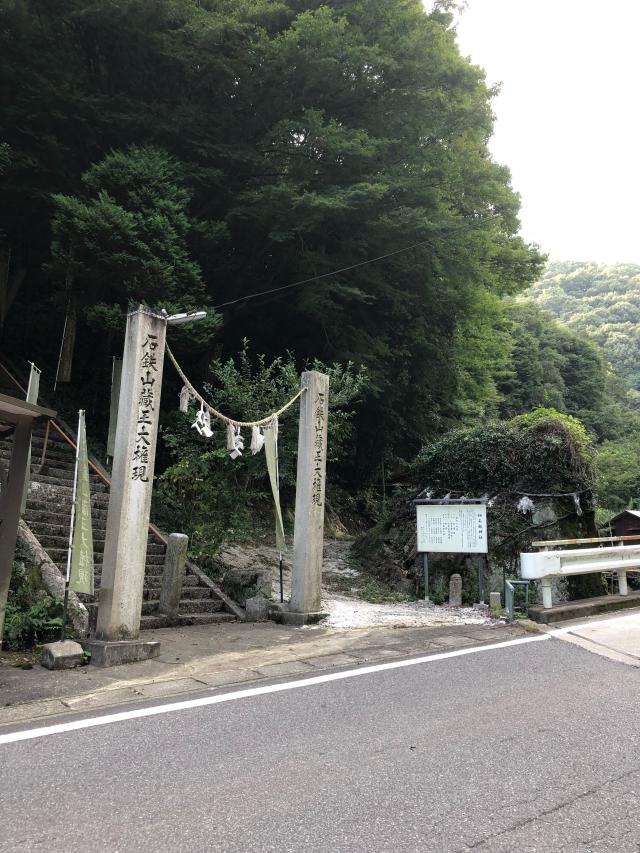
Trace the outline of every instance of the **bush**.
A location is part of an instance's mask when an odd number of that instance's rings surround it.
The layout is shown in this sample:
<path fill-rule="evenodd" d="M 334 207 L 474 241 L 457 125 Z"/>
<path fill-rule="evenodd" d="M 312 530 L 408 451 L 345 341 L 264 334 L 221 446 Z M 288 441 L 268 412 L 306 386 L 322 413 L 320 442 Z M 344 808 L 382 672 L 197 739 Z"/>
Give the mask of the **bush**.
<path fill-rule="evenodd" d="M 59 599 L 50 596 L 38 586 L 30 576 L 22 562 L 14 562 L 6 610 L 3 635 L 3 647 L 12 650 L 30 649 L 36 645 L 57 639 L 62 623 L 63 602 Z"/>

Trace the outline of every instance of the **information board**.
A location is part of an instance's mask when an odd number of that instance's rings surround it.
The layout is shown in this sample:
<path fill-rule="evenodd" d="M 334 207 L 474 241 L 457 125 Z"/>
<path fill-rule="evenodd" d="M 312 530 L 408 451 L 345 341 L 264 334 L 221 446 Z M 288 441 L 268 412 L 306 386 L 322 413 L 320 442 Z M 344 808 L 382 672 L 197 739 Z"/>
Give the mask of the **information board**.
<path fill-rule="evenodd" d="M 484 554 L 488 552 L 486 504 L 434 505 L 424 505 L 418 504 L 416 508 L 417 512 L 417 551 L 422 553 L 433 552 Z"/>

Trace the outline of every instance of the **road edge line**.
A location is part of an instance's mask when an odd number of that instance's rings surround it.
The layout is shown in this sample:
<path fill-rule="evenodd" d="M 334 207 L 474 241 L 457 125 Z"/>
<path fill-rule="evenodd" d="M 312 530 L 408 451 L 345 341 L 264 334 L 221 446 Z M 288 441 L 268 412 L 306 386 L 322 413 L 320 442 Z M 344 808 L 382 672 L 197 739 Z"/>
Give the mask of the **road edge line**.
<path fill-rule="evenodd" d="M 549 632 L 529 637 L 521 638 L 469 648 L 465 648 L 402 660 L 364 666 L 339 672 L 332 672 L 277 684 L 261 686 L 210 696 L 159 705 L 45 726 L 0 735 L 0 745 L 6 744 L 131 720 L 219 704 L 231 701 L 327 683 L 395 669 L 460 657 L 472 654 L 548 640 L 553 637 Z"/>

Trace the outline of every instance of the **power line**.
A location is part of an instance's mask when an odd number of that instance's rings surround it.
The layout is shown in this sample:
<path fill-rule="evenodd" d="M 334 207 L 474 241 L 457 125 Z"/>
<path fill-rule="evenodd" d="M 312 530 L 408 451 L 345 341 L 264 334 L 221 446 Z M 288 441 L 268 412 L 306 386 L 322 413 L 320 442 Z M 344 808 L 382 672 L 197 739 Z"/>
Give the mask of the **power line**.
<path fill-rule="evenodd" d="M 432 241 L 428 239 L 377 257 L 366 260 L 335 270 L 285 285 L 245 296 L 214 306 L 214 310 L 229 306 L 247 300 L 297 287 L 305 284 L 345 272 L 379 261 L 424 245 Z"/>
<path fill-rule="evenodd" d="M 245 301 L 267 295 L 280 292 L 333 276 L 380 261 L 407 251 L 429 244 L 432 238 L 424 240 L 379 256 L 349 265 L 342 268 L 314 276 L 285 285 L 245 296 L 219 304 L 213 307 L 213 311 Z M 458 228 L 454 226 L 446 230 L 454 231 L 471 228 L 474 223 L 458 223 Z M 485 224 L 488 219 L 499 218 L 500 214 L 493 213 L 474 224 Z"/>

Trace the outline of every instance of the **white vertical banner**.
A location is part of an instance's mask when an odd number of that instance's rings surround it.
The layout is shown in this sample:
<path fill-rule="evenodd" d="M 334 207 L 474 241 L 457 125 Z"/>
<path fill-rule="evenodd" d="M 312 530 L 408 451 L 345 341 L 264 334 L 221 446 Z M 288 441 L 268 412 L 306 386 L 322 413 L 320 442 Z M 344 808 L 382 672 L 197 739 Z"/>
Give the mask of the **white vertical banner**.
<path fill-rule="evenodd" d="M 110 405 L 110 411 L 106 454 L 108 458 L 113 458 L 114 454 L 120 389 L 122 369 L 122 358 L 113 357 L 112 366 L 112 375 Z"/>
<path fill-rule="evenodd" d="M 85 413 L 81 409 L 79 416 L 77 443 L 76 468 L 74 480 L 74 499 L 72 513 L 72 527 L 71 546 L 68 564 L 68 574 L 69 588 L 77 593 L 94 594 L 94 560 L 90 496 L 90 484 L 85 419 Z"/>
<path fill-rule="evenodd" d="M 41 371 L 32 361 L 30 364 L 30 374 L 26 398 L 26 402 L 35 405 L 37 404 L 39 392 L 39 386 Z M 30 479 L 31 457 L 31 443 L 30 441 L 25 474 L 25 479 L 22 497 L 20 514 L 23 515 L 26 508 Z"/>

